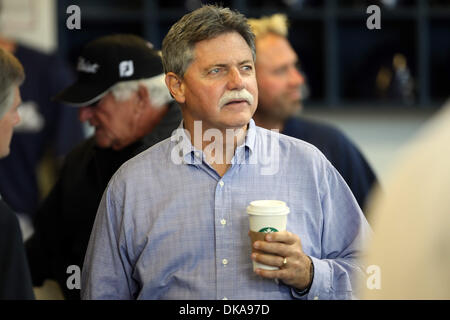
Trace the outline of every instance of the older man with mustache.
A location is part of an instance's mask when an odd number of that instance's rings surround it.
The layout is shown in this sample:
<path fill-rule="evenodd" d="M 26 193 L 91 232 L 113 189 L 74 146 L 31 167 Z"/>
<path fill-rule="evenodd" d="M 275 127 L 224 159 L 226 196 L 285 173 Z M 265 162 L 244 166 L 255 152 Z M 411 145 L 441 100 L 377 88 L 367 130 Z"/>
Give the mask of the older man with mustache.
<path fill-rule="evenodd" d="M 356 278 L 364 275 L 357 259 L 370 229 L 352 193 L 338 173 L 316 148 L 304 142 L 257 127 L 252 119 L 259 98 L 255 74 L 255 53 L 254 36 L 244 16 L 227 8 L 205 6 L 186 15 L 172 27 L 163 42 L 163 60 L 167 85 L 172 95 L 182 108 L 183 120 L 177 134 L 148 149 L 122 166 L 112 178 L 101 201 L 87 251 L 82 276 L 82 299 L 348 299 L 355 296 L 354 285 Z M 291 209 L 287 223 L 287 231 L 268 233 L 264 240 L 253 243 L 259 253 L 251 254 L 251 243 L 248 237 L 249 223 L 245 209 L 252 200 L 275 199 L 285 201 Z M 277 270 L 252 269 L 252 260 L 271 266 Z M 218 157 L 211 143 L 222 152 Z"/>

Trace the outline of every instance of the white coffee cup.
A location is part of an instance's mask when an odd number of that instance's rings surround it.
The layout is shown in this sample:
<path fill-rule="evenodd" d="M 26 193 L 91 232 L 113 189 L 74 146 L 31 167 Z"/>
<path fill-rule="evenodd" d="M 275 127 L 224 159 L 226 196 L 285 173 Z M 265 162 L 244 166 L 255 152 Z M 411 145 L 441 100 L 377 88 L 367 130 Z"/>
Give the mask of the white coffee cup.
<path fill-rule="evenodd" d="M 285 231 L 287 222 L 287 215 L 290 211 L 285 202 L 277 200 L 257 200 L 251 202 L 247 208 L 247 212 L 249 217 L 252 250 L 254 253 L 253 242 L 257 240 L 263 240 L 264 235 L 267 233 Z M 278 270 L 278 267 L 270 266 L 253 261 L 253 269 L 259 268 L 269 270 Z"/>

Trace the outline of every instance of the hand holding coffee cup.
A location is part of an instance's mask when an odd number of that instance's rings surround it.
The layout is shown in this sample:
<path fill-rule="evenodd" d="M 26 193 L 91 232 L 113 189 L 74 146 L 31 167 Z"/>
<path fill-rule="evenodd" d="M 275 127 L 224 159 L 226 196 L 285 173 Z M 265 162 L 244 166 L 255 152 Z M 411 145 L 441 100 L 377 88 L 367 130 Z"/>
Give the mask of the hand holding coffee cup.
<path fill-rule="evenodd" d="M 310 258 L 303 252 L 300 238 L 296 235 L 286 230 L 287 214 L 289 213 L 289 209 L 284 201 L 272 200 L 259 200 L 251 202 L 247 208 L 247 212 L 249 216 L 250 228 L 249 234 L 252 244 L 252 252 L 251 257 L 253 261 L 253 270 L 259 275 L 265 278 L 282 280 L 285 284 L 301 290 L 307 288 L 313 281 L 312 262 Z"/>
<path fill-rule="evenodd" d="M 247 208 L 247 212 L 249 216 L 250 231 L 249 235 L 251 239 L 252 247 L 252 252 L 258 252 L 254 247 L 254 241 L 263 240 L 268 233 L 284 231 L 286 230 L 287 219 L 287 215 L 290 211 L 285 202 L 276 200 L 258 200 L 256 201 L 252 201 Z M 253 264 L 253 269 L 261 268 L 267 270 L 278 270 L 280 267 L 262 264 L 254 261 Z"/>

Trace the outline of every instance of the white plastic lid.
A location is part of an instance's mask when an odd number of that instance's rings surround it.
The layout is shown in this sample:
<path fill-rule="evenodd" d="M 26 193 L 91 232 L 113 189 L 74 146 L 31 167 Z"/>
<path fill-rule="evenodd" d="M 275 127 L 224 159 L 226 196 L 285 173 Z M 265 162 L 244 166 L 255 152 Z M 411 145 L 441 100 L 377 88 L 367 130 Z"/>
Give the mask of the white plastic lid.
<path fill-rule="evenodd" d="M 277 200 L 257 200 L 251 202 L 247 209 L 247 213 L 253 215 L 285 215 L 290 212 L 289 208 L 285 202 Z"/>

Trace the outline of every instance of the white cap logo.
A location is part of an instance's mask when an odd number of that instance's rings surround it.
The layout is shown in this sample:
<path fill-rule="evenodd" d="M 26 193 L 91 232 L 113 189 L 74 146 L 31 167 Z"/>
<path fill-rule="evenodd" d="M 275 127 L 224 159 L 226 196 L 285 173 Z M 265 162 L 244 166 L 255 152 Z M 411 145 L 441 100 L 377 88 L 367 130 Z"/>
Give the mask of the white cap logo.
<path fill-rule="evenodd" d="M 119 67 L 119 71 L 120 77 L 129 77 L 133 75 L 134 73 L 134 65 L 132 60 L 127 60 L 129 61 L 124 61 L 120 62 Z"/>
<path fill-rule="evenodd" d="M 99 65 L 94 63 L 92 63 L 82 57 L 79 57 L 77 67 L 77 71 L 79 71 L 87 73 L 96 73 L 99 67 Z"/>

